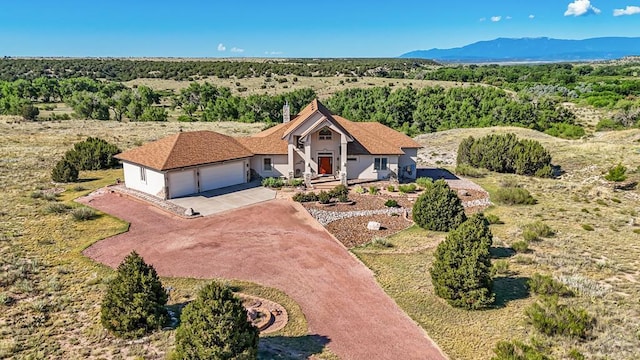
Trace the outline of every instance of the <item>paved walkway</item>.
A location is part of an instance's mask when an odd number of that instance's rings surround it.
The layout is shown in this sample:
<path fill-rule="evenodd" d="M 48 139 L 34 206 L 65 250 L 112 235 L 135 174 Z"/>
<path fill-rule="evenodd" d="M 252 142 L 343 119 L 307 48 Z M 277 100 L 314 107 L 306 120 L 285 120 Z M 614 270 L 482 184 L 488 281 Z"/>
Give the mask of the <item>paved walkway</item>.
<path fill-rule="evenodd" d="M 413 322 L 377 284 L 371 271 L 353 256 L 340 244 L 297 203 L 284 200 L 274 200 L 218 215 L 193 219 L 183 219 L 163 212 L 143 202 L 115 194 L 108 193 L 89 198 L 82 198 L 82 202 L 130 222 L 129 232 L 98 242 L 84 251 L 84 255 L 115 268 L 125 256 L 134 249 L 156 268 L 160 275 L 171 277 L 213 278 L 218 277 L 247 280 L 283 290 L 300 305 L 307 319 L 311 334 L 328 338 L 330 349 L 342 359 L 442 359 L 446 358 L 420 327 Z"/>

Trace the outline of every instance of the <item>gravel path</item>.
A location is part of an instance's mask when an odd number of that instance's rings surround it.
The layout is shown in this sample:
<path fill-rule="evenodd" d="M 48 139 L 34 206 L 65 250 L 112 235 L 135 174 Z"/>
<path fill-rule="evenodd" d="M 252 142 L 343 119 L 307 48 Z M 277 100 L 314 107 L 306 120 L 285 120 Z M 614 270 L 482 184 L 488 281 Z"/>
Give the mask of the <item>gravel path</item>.
<path fill-rule="evenodd" d="M 361 210 L 342 212 L 338 212 L 322 210 L 312 208 L 308 210 L 313 217 L 321 224 L 325 226 L 334 221 L 355 217 L 378 215 L 389 215 L 396 214 L 401 215 L 405 213 L 410 214 L 412 210 L 403 208 L 392 208 L 373 210 Z"/>

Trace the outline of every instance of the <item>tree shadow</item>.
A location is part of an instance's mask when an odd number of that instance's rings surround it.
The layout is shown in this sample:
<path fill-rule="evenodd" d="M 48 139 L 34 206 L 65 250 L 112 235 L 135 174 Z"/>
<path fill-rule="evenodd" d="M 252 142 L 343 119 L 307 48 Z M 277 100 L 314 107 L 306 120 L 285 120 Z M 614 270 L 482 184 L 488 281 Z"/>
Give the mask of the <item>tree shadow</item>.
<path fill-rule="evenodd" d="M 92 177 L 88 178 L 81 178 L 76 181 L 78 183 L 82 183 L 94 181 L 100 180 L 100 178 L 95 177 L 91 178 Z"/>
<path fill-rule="evenodd" d="M 459 180 L 459 178 L 447 170 L 440 168 L 417 168 L 416 171 L 416 175 L 419 179 L 419 177 L 425 177 L 430 178 L 434 180 L 442 179 L 449 180 Z"/>
<path fill-rule="evenodd" d="M 504 276 L 494 278 L 493 290 L 496 296 L 494 306 L 498 308 L 502 308 L 510 301 L 528 298 L 530 293 L 527 282 L 531 279 L 527 277 L 520 277 Z"/>
<path fill-rule="evenodd" d="M 551 166 L 552 170 L 552 174 L 554 178 L 560 177 L 566 173 L 561 167 L 560 165 L 554 165 L 552 164 Z"/>
<path fill-rule="evenodd" d="M 516 252 L 511 248 L 507 247 L 492 247 L 491 246 L 490 251 L 491 258 L 496 259 L 508 258 L 514 256 Z"/>
<path fill-rule="evenodd" d="M 322 353 L 324 349 L 330 341 L 329 337 L 315 334 L 314 335 L 294 336 L 268 336 L 260 338 L 258 359 L 306 359 L 316 354 Z"/>

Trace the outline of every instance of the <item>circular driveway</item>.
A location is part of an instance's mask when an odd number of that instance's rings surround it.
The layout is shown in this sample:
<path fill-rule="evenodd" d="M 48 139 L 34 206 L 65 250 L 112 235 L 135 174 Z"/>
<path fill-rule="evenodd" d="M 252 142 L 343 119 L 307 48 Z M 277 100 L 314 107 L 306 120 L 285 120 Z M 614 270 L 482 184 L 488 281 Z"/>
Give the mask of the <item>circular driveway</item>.
<path fill-rule="evenodd" d="M 420 327 L 404 313 L 378 285 L 371 271 L 342 246 L 297 203 L 284 200 L 274 200 L 208 217 L 185 219 L 166 213 L 144 202 L 116 194 L 106 193 L 78 201 L 132 223 L 127 233 L 99 241 L 84 251 L 85 256 L 115 268 L 128 253 L 135 250 L 164 277 L 223 278 L 246 280 L 282 290 L 300 305 L 307 319 L 310 333 L 328 338 L 328 347 L 342 359 L 442 359 L 446 358 Z"/>

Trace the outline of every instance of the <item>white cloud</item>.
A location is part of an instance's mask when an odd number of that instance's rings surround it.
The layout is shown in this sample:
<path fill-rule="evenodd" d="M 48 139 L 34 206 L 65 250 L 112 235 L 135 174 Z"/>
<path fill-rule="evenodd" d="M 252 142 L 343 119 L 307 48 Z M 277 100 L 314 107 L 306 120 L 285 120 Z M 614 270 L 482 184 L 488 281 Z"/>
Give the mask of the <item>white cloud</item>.
<path fill-rule="evenodd" d="M 284 53 L 281 51 L 265 51 L 265 55 L 281 55 Z"/>
<path fill-rule="evenodd" d="M 220 51 L 225 51 L 226 49 L 227 48 L 223 45 L 225 44 L 219 43 L 217 47 L 217 50 Z"/>
<path fill-rule="evenodd" d="M 510 16 L 506 16 L 505 18 L 506 20 L 510 20 L 513 18 Z"/>
<path fill-rule="evenodd" d="M 624 9 L 614 9 L 613 14 L 615 16 L 632 15 L 636 14 L 640 14 L 640 6 L 626 6 L 626 8 Z"/>
<path fill-rule="evenodd" d="M 596 14 L 596 15 L 601 13 L 601 10 L 597 8 L 592 5 L 590 0 L 576 0 L 569 4 L 566 11 L 565 10 L 564 16 L 576 16 L 576 17 L 585 15 Z"/>
<path fill-rule="evenodd" d="M 487 18 L 483 17 L 478 20 L 481 22 L 483 22 L 487 20 L 485 19 Z"/>
<path fill-rule="evenodd" d="M 234 47 L 230 49 L 230 51 L 236 53 L 241 53 L 245 51 L 243 50 L 245 49 L 239 48 Z"/>
<path fill-rule="evenodd" d="M 501 21 L 502 17 L 503 16 L 493 16 L 490 18 L 492 22 L 497 22 Z"/>
<path fill-rule="evenodd" d="M 534 19 L 535 17 L 536 16 L 532 14 L 527 17 L 530 19 Z"/>

